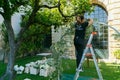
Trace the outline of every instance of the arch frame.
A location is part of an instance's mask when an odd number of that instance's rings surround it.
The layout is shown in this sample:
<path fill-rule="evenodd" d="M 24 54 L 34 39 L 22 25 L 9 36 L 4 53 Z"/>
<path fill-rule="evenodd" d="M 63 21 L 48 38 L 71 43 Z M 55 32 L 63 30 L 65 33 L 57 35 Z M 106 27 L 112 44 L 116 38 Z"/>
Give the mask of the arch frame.
<path fill-rule="evenodd" d="M 104 9 L 108 16 L 108 13 L 106 5 L 102 2 L 98 0 L 91 0 L 91 2 L 93 5 L 97 5 L 101 7 L 103 9 Z"/>

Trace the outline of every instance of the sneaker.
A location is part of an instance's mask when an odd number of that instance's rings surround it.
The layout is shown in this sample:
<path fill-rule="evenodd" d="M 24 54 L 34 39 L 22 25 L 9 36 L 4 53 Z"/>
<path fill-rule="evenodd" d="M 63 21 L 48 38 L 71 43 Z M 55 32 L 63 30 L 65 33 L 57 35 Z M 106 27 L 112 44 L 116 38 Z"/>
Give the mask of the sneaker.
<path fill-rule="evenodd" d="M 76 71 L 83 72 L 83 71 L 82 67 L 81 69 L 76 69 Z"/>

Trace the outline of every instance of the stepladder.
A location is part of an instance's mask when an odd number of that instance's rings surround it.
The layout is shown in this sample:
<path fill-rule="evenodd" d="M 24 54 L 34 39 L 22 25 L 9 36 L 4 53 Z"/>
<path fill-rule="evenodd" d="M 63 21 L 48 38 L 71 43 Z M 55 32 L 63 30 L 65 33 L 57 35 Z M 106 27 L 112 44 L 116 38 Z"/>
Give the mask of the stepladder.
<path fill-rule="evenodd" d="M 89 49 L 91 56 L 92 54 L 92 56 L 95 66 L 98 76 L 98 80 L 103 80 L 103 78 L 98 65 L 94 51 L 92 45 L 92 41 L 95 34 L 96 36 L 97 32 L 92 32 L 90 35 L 90 36 L 87 43 L 84 51 L 80 62 L 75 74 L 74 79 L 75 80 L 77 80 L 79 76 L 80 70 L 81 66 L 82 68 L 82 64 L 83 64 L 86 57 L 86 55 Z"/>

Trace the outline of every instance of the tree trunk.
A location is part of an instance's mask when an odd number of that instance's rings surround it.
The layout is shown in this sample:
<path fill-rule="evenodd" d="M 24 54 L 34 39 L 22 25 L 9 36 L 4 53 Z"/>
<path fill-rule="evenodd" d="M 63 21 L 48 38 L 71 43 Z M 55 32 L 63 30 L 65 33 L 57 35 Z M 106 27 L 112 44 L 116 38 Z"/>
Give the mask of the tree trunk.
<path fill-rule="evenodd" d="M 11 23 L 11 16 L 10 19 L 5 19 L 4 21 L 8 34 L 9 44 L 10 50 L 8 56 L 8 63 L 6 73 L 0 80 L 4 80 L 5 79 L 10 80 L 14 80 L 14 71 L 13 67 L 14 69 L 15 57 L 15 51 L 16 53 L 15 46 L 15 40 L 14 36 L 15 38 L 14 33 Z"/>

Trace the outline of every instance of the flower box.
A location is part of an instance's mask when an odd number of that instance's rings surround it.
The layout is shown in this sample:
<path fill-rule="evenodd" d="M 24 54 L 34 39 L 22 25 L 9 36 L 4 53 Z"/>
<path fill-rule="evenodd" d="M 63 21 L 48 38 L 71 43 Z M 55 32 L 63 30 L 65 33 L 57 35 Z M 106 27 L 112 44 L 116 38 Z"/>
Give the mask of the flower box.
<path fill-rule="evenodd" d="M 25 67 L 26 65 L 24 72 L 25 73 L 29 73 L 30 72 L 30 68 L 31 64 L 26 64 Z"/>
<path fill-rule="evenodd" d="M 47 77 L 49 73 L 48 69 L 40 69 L 39 77 L 40 76 L 42 76 Z"/>
<path fill-rule="evenodd" d="M 31 67 L 30 68 L 30 74 L 37 75 L 39 71 L 37 68 Z"/>

